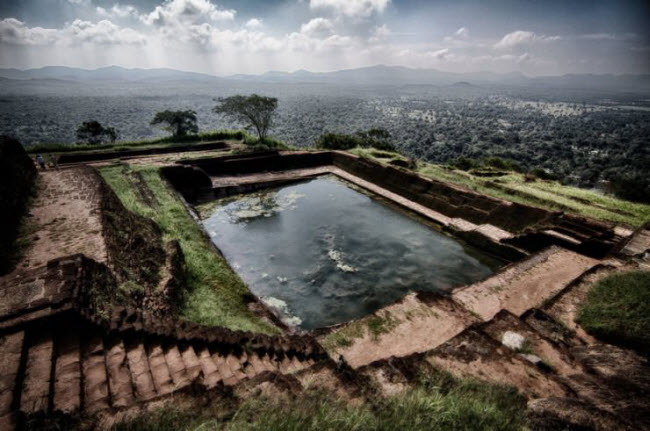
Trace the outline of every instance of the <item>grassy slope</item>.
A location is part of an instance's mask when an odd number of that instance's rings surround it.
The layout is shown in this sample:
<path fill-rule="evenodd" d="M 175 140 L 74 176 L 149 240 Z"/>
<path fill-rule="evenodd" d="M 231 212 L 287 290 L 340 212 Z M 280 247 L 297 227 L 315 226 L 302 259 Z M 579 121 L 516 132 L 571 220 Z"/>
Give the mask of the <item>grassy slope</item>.
<path fill-rule="evenodd" d="M 179 240 L 187 263 L 189 292 L 187 300 L 182 309 L 182 316 L 188 320 L 201 324 L 226 327 L 231 329 L 270 333 L 275 332 L 274 328 L 257 318 L 247 309 L 243 299 L 248 289 L 223 258 L 214 251 L 198 225 L 192 218 L 182 203 L 161 177 L 156 167 L 129 167 L 125 165 L 114 165 L 101 168 L 100 173 L 114 190 L 128 209 L 137 213 L 153 219 L 162 229 L 165 240 L 175 239 Z M 135 170 L 139 171 L 157 201 L 153 208 L 147 205 L 140 199 L 131 174 Z"/>
<path fill-rule="evenodd" d="M 633 226 L 639 226 L 650 219 L 650 205 L 640 204 L 601 195 L 591 191 L 563 185 L 555 181 L 538 180 L 531 182 L 525 182 L 523 174 L 513 173 L 498 177 L 482 177 L 471 175 L 470 173 L 445 166 L 419 162 L 418 173 L 424 176 L 458 185 L 493 197 L 552 210 L 564 211 L 605 221 L 627 224 Z M 387 157 L 377 158 L 377 150 L 358 148 L 351 151 L 352 153 L 385 163 L 402 156 L 396 155 L 391 158 Z"/>
<path fill-rule="evenodd" d="M 178 409 L 162 409 L 114 426 L 113 431 L 178 430 L 315 430 L 433 430 L 524 430 L 525 401 L 513 389 L 475 381 L 454 378 L 446 374 L 437 372 L 426 377 L 414 388 L 385 399 L 375 399 L 363 405 L 350 405 L 316 389 L 308 390 L 297 398 L 280 396 L 272 399 L 260 397 L 250 399 L 233 412 L 221 411 L 210 412 L 210 408 L 203 408 L 200 415 Z"/>
<path fill-rule="evenodd" d="M 579 310 L 577 321 L 589 333 L 606 342 L 636 349 L 646 354 L 650 354 L 650 272 L 638 271 L 611 275 L 595 284 L 588 293 L 588 297 Z"/>

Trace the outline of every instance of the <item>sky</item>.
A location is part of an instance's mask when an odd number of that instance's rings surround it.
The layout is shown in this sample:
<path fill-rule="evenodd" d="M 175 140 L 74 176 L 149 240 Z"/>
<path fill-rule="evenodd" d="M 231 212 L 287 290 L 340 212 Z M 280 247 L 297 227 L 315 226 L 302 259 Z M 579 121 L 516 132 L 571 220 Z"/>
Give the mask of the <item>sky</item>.
<path fill-rule="evenodd" d="M 504 73 L 516 71 L 532 76 L 572 73 L 650 73 L 650 1 L 614 0 L 457 0 L 453 1 L 415 0 L 119 0 L 1 0 L 0 5 L 0 67 L 26 69 L 51 65 L 92 68 L 114 65 L 143 68 L 165 67 L 221 75 L 299 70 L 328 71 L 382 64 L 460 72 L 494 71 Z"/>

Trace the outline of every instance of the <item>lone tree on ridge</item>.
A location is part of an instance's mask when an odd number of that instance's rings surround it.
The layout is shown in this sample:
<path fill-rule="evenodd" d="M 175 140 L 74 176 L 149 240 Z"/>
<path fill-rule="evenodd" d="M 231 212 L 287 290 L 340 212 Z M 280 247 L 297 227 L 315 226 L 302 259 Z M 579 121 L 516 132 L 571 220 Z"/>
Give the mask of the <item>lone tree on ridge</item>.
<path fill-rule="evenodd" d="M 230 117 L 241 123 L 245 123 L 247 128 L 254 127 L 257 132 L 260 141 L 264 141 L 267 135 L 269 129 L 272 125 L 273 114 L 277 108 L 277 98 L 262 96 L 255 94 L 249 96 L 239 95 L 224 98 L 220 98 L 216 100 L 219 104 L 213 108 L 213 112 Z"/>
<path fill-rule="evenodd" d="M 109 140 L 112 144 L 117 138 L 118 132 L 112 127 L 103 127 L 97 120 L 88 120 L 90 121 L 85 121 L 77 128 L 76 135 L 77 141 L 94 145 Z"/>
<path fill-rule="evenodd" d="M 198 131 L 196 112 L 192 110 L 176 111 L 165 110 L 157 113 L 151 123 L 153 125 L 165 124 L 167 125 L 162 127 L 166 130 L 171 132 L 174 138 L 181 138 L 186 136 L 189 134 L 196 134 Z"/>

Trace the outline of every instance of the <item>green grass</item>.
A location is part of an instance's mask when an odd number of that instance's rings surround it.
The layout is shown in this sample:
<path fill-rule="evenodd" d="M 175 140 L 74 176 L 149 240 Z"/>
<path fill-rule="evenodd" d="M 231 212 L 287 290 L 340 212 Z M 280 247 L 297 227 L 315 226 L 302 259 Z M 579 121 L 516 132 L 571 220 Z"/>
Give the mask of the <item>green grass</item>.
<path fill-rule="evenodd" d="M 335 331 L 331 332 L 320 340 L 322 346 L 331 353 L 335 352 L 338 348 L 351 346 L 356 338 L 362 338 L 366 333 L 370 334 L 373 340 L 377 341 L 383 333 L 388 333 L 397 326 L 400 322 L 387 312 L 384 316 L 372 315 L 347 323 L 343 326 Z"/>
<path fill-rule="evenodd" d="M 316 388 L 307 389 L 297 397 L 281 396 L 270 398 L 262 396 L 251 398 L 236 409 L 230 417 L 211 416 L 205 409 L 195 415 L 178 409 L 170 408 L 158 410 L 127 422 L 116 425 L 112 431 L 187 430 L 285 430 L 289 431 L 354 430 L 372 431 L 417 430 L 504 430 L 525 430 L 525 401 L 514 389 L 476 381 L 455 378 L 445 373 L 436 372 L 424 378 L 413 388 L 388 398 L 371 398 L 369 402 L 359 405 L 352 405 Z"/>
<path fill-rule="evenodd" d="M 167 137 L 115 142 L 95 145 L 83 144 L 63 144 L 59 143 L 30 145 L 25 147 L 26 151 L 31 154 L 40 153 L 89 152 L 118 151 L 132 149 L 144 149 L 161 148 L 185 145 L 189 143 L 199 143 L 207 141 L 222 140 L 240 140 L 250 139 L 249 135 L 244 131 L 240 130 L 215 130 L 192 135 L 181 138 Z"/>
<path fill-rule="evenodd" d="M 424 176 L 464 187 L 497 198 L 551 210 L 562 211 L 601 220 L 633 226 L 639 226 L 650 219 L 650 205 L 631 202 L 609 196 L 605 196 L 592 191 L 563 185 L 556 181 L 538 180 L 526 182 L 524 174 L 509 172 L 505 175 L 497 177 L 482 177 L 444 165 L 439 165 L 423 162 L 418 162 L 418 173 Z M 357 148 L 351 151 L 352 153 L 375 160 L 381 163 L 386 163 L 401 157 L 397 153 L 393 159 L 387 159 L 386 153 L 377 158 L 370 149 Z"/>
<path fill-rule="evenodd" d="M 585 302 L 580 307 L 576 321 L 590 334 L 606 342 L 636 349 L 645 354 L 650 354 L 650 272 L 644 271 L 633 271 L 611 275 L 597 282 L 591 289 Z"/>
<path fill-rule="evenodd" d="M 164 241 L 176 239 L 180 242 L 187 266 L 188 293 L 180 315 L 186 319 L 200 324 L 225 327 L 236 330 L 245 330 L 268 333 L 278 332 L 275 328 L 253 315 L 245 305 L 244 298 L 249 292 L 245 285 L 229 266 L 225 260 L 215 252 L 207 238 L 174 192 L 161 177 L 157 167 L 144 166 L 112 165 L 100 169 L 100 173 L 117 194 L 126 208 L 139 214 L 153 219 L 162 229 Z M 146 185 L 153 194 L 155 203 L 151 208 L 139 198 L 133 173 L 140 172 Z"/>

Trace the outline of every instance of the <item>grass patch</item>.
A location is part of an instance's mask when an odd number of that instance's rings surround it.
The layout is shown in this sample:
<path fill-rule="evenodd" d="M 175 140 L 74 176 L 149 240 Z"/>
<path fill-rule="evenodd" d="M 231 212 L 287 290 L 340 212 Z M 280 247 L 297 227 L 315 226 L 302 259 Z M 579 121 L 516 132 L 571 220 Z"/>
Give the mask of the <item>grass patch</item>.
<path fill-rule="evenodd" d="M 650 205 L 631 202 L 609 196 L 605 196 L 592 191 L 564 185 L 556 181 L 544 180 L 527 181 L 525 174 L 510 171 L 498 178 L 473 175 L 469 172 L 444 165 L 438 165 L 419 161 L 417 172 L 423 176 L 457 185 L 497 198 L 554 211 L 563 211 L 600 220 L 625 224 L 638 227 L 650 219 Z M 396 153 L 392 159 L 387 159 L 387 152 L 382 152 L 381 158 L 374 154 L 372 150 L 360 148 L 349 151 L 354 154 L 372 159 L 381 163 L 388 163 L 401 157 Z"/>
<path fill-rule="evenodd" d="M 299 430 L 303 431 L 338 430 L 390 431 L 397 430 L 520 430 L 524 428 L 525 400 L 511 388 L 469 380 L 455 378 L 445 373 L 437 373 L 424 378 L 413 388 L 388 398 L 373 399 L 361 405 L 352 405 L 317 388 L 307 389 L 297 397 L 281 396 L 270 398 L 262 396 L 251 398 L 238 407 L 230 417 L 210 417 L 204 413 L 196 415 L 170 408 L 148 413 L 141 417 L 115 426 L 112 431 L 189 430 Z"/>
<path fill-rule="evenodd" d="M 334 352 L 338 347 L 350 347 L 353 343 L 354 339 L 363 337 L 366 330 L 366 326 L 363 320 L 358 320 L 346 324 L 341 328 L 326 335 L 320 342 L 324 349 L 330 352 Z"/>
<path fill-rule="evenodd" d="M 377 341 L 382 334 L 389 332 L 399 324 L 399 321 L 386 312 L 384 316 L 372 315 L 346 324 L 339 329 L 326 335 L 320 342 L 325 349 L 331 353 L 335 352 L 338 348 L 351 346 L 356 338 L 363 338 L 367 332 L 372 336 L 373 340 Z"/>
<path fill-rule="evenodd" d="M 249 292 L 245 285 L 223 258 L 216 253 L 198 225 L 190 215 L 175 193 L 160 176 L 158 168 L 147 166 L 112 165 L 100 169 L 101 175 L 113 189 L 127 209 L 152 219 L 161 227 L 165 241 L 178 239 L 186 259 L 188 291 L 185 302 L 181 308 L 181 316 L 190 321 L 205 325 L 226 327 L 235 330 L 247 330 L 256 332 L 275 333 L 276 329 L 252 314 L 245 304 L 245 297 Z M 150 206 L 142 202 L 137 190 L 135 173 L 138 173 L 154 197 L 154 204 Z"/>
<path fill-rule="evenodd" d="M 586 300 L 580 308 L 576 321 L 590 334 L 606 342 L 635 349 L 647 355 L 650 354 L 650 272 L 642 271 L 632 271 L 609 276 L 597 282 L 590 290 Z"/>
<path fill-rule="evenodd" d="M 395 319 L 386 311 L 383 317 L 375 315 L 371 316 L 366 319 L 366 324 L 370 333 L 375 341 L 379 339 L 382 334 L 390 332 L 394 328 L 396 327 L 399 322 Z"/>
<path fill-rule="evenodd" d="M 76 152 L 83 151 L 87 152 L 116 151 L 131 149 L 145 149 L 171 147 L 178 145 L 184 145 L 195 142 L 197 143 L 216 140 L 242 140 L 249 139 L 249 135 L 244 130 L 214 130 L 193 135 L 189 135 L 182 138 L 174 137 L 167 137 L 114 142 L 96 145 L 82 144 L 60 144 L 55 143 L 49 144 L 38 144 L 25 146 L 25 150 L 30 154 L 39 153 L 55 153 Z"/>

